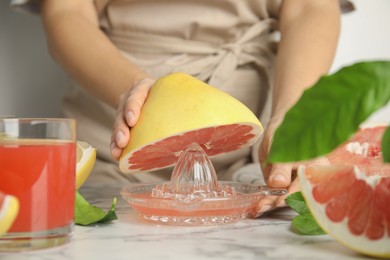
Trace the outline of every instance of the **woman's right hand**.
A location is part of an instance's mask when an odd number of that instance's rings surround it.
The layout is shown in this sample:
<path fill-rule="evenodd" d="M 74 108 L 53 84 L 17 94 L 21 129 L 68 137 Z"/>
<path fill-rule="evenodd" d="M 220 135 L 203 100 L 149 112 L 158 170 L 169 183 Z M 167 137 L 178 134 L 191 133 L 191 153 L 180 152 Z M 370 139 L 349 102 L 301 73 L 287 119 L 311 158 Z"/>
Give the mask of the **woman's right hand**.
<path fill-rule="evenodd" d="M 116 114 L 115 121 L 112 129 L 111 138 L 111 145 L 110 145 L 112 157 L 116 160 L 118 160 L 122 153 L 123 149 L 128 143 L 130 139 L 130 128 L 134 126 L 138 120 L 140 113 L 141 109 L 145 102 L 148 95 L 149 91 L 155 82 L 155 79 L 146 78 L 136 82 L 130 90 L 126 92 L 121 95 L 119 105 L 117 109 Z"/>

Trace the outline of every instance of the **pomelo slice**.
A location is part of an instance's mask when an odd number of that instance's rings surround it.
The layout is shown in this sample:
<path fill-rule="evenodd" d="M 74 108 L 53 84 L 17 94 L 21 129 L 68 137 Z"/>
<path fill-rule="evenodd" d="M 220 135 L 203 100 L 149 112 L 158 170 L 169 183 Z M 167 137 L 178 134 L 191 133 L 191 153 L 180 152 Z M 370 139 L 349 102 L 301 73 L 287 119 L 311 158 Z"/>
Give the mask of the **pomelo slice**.
<path fill-rule="evenodd" d="M 77 150 L 76 155 L 77 153 L 76 168 L 76 189 L 78 189 L 84 184 L 91 172 L 94 166 L 96 159 L 96 149 L 86 142 L 82 141 L 77 141 Z"/>
<path fill-rule="evenodd" d="M 257 117 L 246 106 L 236 99 L 222 91 L 215 88 L 189 75 L 182 73 L 174 73 L 159 79 L 152 88 L 142 109 L 138 122 L 131 130 L 130 142 L 124 150 L 120 159 L 119 166 L 123 173 L 131 173 L 156 170 L 171 166 L 175 164 L 182 151 L 186 149 L 191 143 L 197 143 L 204 149 L 208 156 L 212 156 L 250 146 L 259 138 L 263 131 L 263 127 Z"/>
<path fill-rule="evenodd" d="M 0 236 L 4 234 L 10 229 L 16 218 L 19 211 L 19 200 L 14 196 L 5 194 L 1 192 L 0 193 Z"/>
<path fill-rule="evenodd" d="M 376 174 L 385 175 L 390 175 L 390 164 L 384 164 L 383 160 L 381 142 L 382 138 L 387 126 L 381 125 L 376 126 L 372 126 L 361 128 L 346 142 L 330 153 L 327 157 L 332 164 L 349 164 L 357 166 L 368 175 Z"/>
<path fill-rule="evenodd" d="M 349 165 L 337 166 L 324 166 L 310 167 L 306 168 L 303 166 L 298 167 L 298 174 L 302 193 L 311 212 L 321 227 L 330 235 L 343 244 L 352 249 L 363 254 L 379 257 L 390 257 L 390 176 L 368 175 L 361 171 L 355 166 Z"/>

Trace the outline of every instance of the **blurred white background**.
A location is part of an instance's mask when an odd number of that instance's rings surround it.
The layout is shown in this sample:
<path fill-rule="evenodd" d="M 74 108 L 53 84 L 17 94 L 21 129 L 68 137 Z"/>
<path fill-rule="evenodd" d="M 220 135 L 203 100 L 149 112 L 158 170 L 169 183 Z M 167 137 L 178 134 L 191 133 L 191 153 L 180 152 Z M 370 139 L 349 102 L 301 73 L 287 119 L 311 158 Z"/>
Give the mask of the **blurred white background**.
<path fill-rule="evenodd" d="M 55 117 L 59 115 L 62 96 L 67 84 L 66 76 L 59 67 L 51 59 L 47 51 L 39 16 L 16 12 L 10 9 L 8 0 L 0 0 L 0 116 L 13 115 L 20 117 Z M 337 55 L 331 71 L 338 70 L 341 66 L 349 65 L 357 61 L 365 60 L 382 59 L 390 60 L 390 31 L 387 27 L 390 23 L 390 0 L 354 0 L 357 11 L 342 16 L 342 32 Z M 390 105 L 375 114 L 371 119 L 390 121 Z"/>

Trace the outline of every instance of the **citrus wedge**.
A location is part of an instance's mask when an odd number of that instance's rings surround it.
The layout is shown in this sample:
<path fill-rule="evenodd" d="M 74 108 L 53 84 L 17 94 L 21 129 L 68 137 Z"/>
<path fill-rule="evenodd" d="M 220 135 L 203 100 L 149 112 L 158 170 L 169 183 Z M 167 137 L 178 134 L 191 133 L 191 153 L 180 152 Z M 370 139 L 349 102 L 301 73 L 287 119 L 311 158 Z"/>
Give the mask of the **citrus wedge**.
<path fill-rule="evenodd" d="M 367 175 L 356 166 L 348 165 L 339 165 L 335 166 L 299 167 L 298 174 L 302 193 L 311 212 L 319 224 L 327 233 L 346 246 L 353 250 L 363 254 L 377 257 L 390 258 L 390 176 L 372 175 Z"/>
<path fill-rule="evenodd" d="M 11 227 L 15 220 L 18 214 L 19 210 L 19 200 L 14 196 L 5 194 L 1 192 L 0 193 L 0 236 L 5 234 Z"/>
<path fill-rule="evenodd" d="M 94 166 L 96 159 L 96 149 L 94 148 L 86 142 L 81 141 L 77 141 L 77 154 L 76 175 L 76 189 L 78 189 L 84 184 L 91 172 Z"/>
<path fill-rule="evenodd" d="M 131 173 L 156 170 L 174 165 L 181 153 L 192 143 L 198 143 L 209 156 L 225 153 L 253 145 L 263 132 L 261 123 L 251 110 L 238 100 L 224 92 L 205 83 L 189 75 L 182 73 L 173 73 L 158 80 L 151 89 L 147 99 L 141 111 L 140 117 L 137 123 L 131 130 L 131 136 L 129 144 L 125 148 L 120 159 L 119 165 L 122 172 Z"/>

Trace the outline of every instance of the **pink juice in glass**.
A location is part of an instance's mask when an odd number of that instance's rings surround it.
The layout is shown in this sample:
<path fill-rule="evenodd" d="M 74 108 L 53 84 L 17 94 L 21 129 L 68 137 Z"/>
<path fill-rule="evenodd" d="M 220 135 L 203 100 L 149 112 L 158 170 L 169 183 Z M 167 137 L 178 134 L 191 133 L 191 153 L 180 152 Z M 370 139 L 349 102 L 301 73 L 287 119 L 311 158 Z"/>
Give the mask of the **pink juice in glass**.
<path fill-rule="evenodd" d="M 76 153 L 76 142 L 52 140 L 28 139 L 19 139 L 0 142 L 0 190 L 5 193 L 14 195 L 19 199 L 20 205 L 20 211 L 12 227 L 8 232 L 28 232 L 45 231 L 63 227 L 73 223 L 74 213 L 75 177 Z"/>

